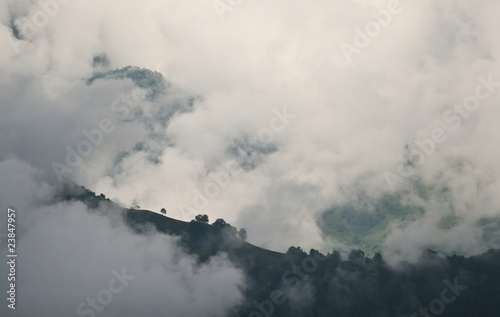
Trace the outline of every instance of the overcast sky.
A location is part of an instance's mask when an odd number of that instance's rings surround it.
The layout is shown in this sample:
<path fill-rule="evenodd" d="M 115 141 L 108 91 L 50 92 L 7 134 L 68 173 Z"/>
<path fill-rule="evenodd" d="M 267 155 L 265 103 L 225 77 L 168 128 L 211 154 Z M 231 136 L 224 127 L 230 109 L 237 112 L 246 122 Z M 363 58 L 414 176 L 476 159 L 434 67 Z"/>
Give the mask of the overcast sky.
<path fill-rule="evenodd" d="M 499 151 L 500 43 L 498 39 L 500 2 L 492 0 L 388 1 L 384 0 L 252 1 L 152 0 L 148 1 L 80 0 L 58 1 L 0 0 L 0 158 L 3 174 L 11 163 L 33 172 L 40 184 L 26 178 L 27 192 L 16 194 L 27 198 L 59 183 L 54 163 L 68 166 L 63 175 L 126 206 L 133 204 L 156 211 L 164 207 L 173 218 L 189 220 L 197 213 L 207 213 L 211 219 L 222 218 L 236 226 L 247 228 L 249 242 L 283 252 L 292 244 L 329 251 L 339 243 L 324 237 L 317 225 L 318 216 L 330 207 L 359 199 L 360 194 L 375 199 L 389 193 L 407 192 L 412 180 L 418 178 L 427 186 L 447 186 L 449 201 L 420 201 L 409 192 L 408 200 L 426 207 L 426 216 L 407 227 L 395 226 L 385 244 L 386 252 L 410 259 L 413 251 L 428 245 L 438 245 L 450 252 L 476 253 L 488 248 L 474 224 L 482 217 L 500 215 Z M 108 76 L 89 82 L 93 75 L 133 65 L 161 73 L 168 85 L 156 96 L 130 79 Z M 74 150 L 95 129 L 105 130 L 102 141 L 92 145 L 90 154 L 72 167 L 66 163 L 69 148 Z M 458 226 L 446 232 L 435 229 L 440 219 L 451 212 L 462 220 Z M 1 207 L 37 208 L 5 195 L 0 202 Z M 71 206 L 67 221 L 83 213 L 82 206 Z M 66 207 L 36 209 L 36 214 L 56 215 L 59 209 Z M 10 181 L 2 174 L 1 192 L 9 192 Z M 120 112 L 114 105 L 125 100 L 129 108 Z M 43 221 L 33 227 L 32 236 L 43 231 Z M 107 62 L 95 64 L 96 55 Z M 17 181 L 23 174 L 8 174 Z M 408 170 L 407 160 L 417 167 Z"/>

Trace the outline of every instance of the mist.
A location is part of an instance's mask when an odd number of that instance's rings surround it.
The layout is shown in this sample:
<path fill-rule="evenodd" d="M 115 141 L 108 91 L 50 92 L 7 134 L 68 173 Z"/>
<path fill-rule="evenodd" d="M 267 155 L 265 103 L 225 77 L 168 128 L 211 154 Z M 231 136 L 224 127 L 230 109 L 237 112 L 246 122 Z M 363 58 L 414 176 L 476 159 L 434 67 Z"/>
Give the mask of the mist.
<path fill-rule="evenodd" d="M 145 235 L 138 235 L 123 223 L 120 210 L 103 206 L 92 210 L 80 202 L 51 202 L 52 187 L 42 181 L 37 181 L 37 171 L 25 163 L 12 159 L 1 162 L 2 188 L 11 190 L 0 195 L 1 208 L 7 209 L 3 202 L 10 201 L 17 206 L 17 265 L 16 269 L 17 301 L 16 309 L 12 310 L 3 304 L 0 309 L 2 316 L 134 316 L 142 315 L 155 316 L 226 316 L 229 311 L 241 303 L 245 286 L 243 273 L 222 253 L 202 264 L 180 246 L 177 238 L 152 231 Z M 8 290 L 7 278 L 1 280 L 1 290 Z M 2 261 L 2 271 L 7 272 L 8 265 Z M 8 251 L 2 242 L 2 255 Z"/>

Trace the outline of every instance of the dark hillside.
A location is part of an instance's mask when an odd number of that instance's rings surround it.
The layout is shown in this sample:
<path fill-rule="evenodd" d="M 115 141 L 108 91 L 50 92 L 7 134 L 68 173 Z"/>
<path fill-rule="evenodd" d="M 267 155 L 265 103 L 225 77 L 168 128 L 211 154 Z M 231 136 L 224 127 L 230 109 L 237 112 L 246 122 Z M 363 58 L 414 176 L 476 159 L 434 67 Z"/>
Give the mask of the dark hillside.
<path fill-rule="evenodd" d="M 418 263 L 402 263 L 396 267 L 389 266 L 379 252 L 372 258 L 366 256 L 362 250 L 353 250 L 347 259 L 343 259 L 336 250 L 324 255 L 315 250 L 306 253 L 299 247 L 292 247 L 284 254 L 264 249 L 246 242 L 238 237 L 235 228 L 220 219 L 209 225 L 208 220 L 185 222 L 146 210 L 120 208 L 103 195 L 98 196 L 82 187 L 71 187 L 59 199 L 83 201 L 90 210 L 99 207 L 100 212 L 121 211 L 126 224 L 138 234 L 146 234 L 155 230 L 161 233 L 178 236 L 182 245 L 202 262 L 219 253 L 226 253 L 233 263 L 246 274 L 245 300 L 231 316 L 271 317 L 290 317 L 294 316 L 311 317 L 336 316 L 349 317 L 372 316 L 376 317 L 393 316 L 447 316 L 460 317 L 464 316 L 499 317 L 500 311 L 500 250 L 491 250 L 486 253 L 468 258 L 458 255 L 444 257 L 431 250 L 424 251 Z"/>

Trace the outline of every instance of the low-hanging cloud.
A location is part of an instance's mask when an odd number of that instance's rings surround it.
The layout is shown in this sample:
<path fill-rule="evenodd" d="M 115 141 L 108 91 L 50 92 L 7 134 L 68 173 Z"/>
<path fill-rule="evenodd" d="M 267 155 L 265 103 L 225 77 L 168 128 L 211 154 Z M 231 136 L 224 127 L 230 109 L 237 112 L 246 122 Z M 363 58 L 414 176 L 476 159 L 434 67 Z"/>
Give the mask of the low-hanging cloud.
<path fill-rule="evenodd" d="M 229 311 L 241 303 L 244 286 L 243 273 L 234 266 L 223 253 L 200 265 L 195 257 L 187 254 L 179 245 L 177 238 L 153 232 L 147 235 L 137 235 L 121 222 L 120 211 L 107 207 L 90 210 L 81 202 L 51 202 L 50 186 L 36 180 L 37 171 L 21 161 L 11 159 L 0 162 L 2 174 L 2 189 L 11 190 L 1 194 L 0 207 L 6 211 L 5 202 L 9 202 L 16 211 L 17 240 L 16 277 L 17 300 L 16 311 L 1 305 L 2 316 L 179 316 L 226 316 Z M 7 290 L 6 279 L 2 279 L 1 288 Z M 2 255 L 7 250 L 2 247 Z"/>
<path fill-rule="evenodd" d="M 243 2 L 221 18 L 211 1 L 127 1 L 68 1 L 35 32 L 28 32 L 23 22 L 42 10 L 37 1 L 2 1 L 0 37 L 5 48 L 0 53 L 1 116 L 0 159 L 15 155 L 55 179 L 50 163 L 65 161 L 65 146 L 76 146 L 84 137 L 80 130 L 96 128 L 104 117 L 113 119 L 117 127 L 69 177 L 126 205 L 136 202 L 155 211 L 166 208 L 172 216 L 187 220 L 198 212 L 248 228 L 249 240 L 282 251 L 289 244 L 328 249 L 340 245 L 324 236 L 316 224 L 321 214 L 332 206 L 345 204 L 366 197 L 375 200 L 394 191 L 384 177 L 385 171 L 395 171 L 407 158 L 407 148 L 415 148 L 415 141 L 429 137 L 444 112 L 474 93 L 479 77 L 500 81 L 499 63 L 498 22 L 494 13 L 498 5 L 493 0 L 474 3 L 467 1 L 400 1 L 400 9 L 360 53 L 347 62 L 340 43 L 353 43 L 358 28 L 376 20 L 372 13 L 387 9 L 390 1 L 320 1 L 310 5 L 299 1 Z M 464 239 L 443 250 L 477 253 L 476 224 L 484 217 L 498 216 L 498 135 L 496 129 L 499 90 L 483 101 L 478 109 L 416 169 L 414 178 L 396 186 L 395 191 L 413 197 L 411 183 L 416 179 L 427 188 L 446 188 L 451 204 L 438 204 L 440 197 L 414 202 L 427 210 L 424 219 L 410 227 L 396 224 L 384 247 L 396 254 L 408 246 L 395 241 L 421 241 L 419 248 Z M 94 66 L 95 56 L 106 56 L 109 70 L 122 69 L 130 65 L 159 72 L 176 88 L 157 100 L 140 103 L 142 115 L 122 121 L 109 109 L 114 100 L 138 87 L 130 78 L 103 78 L 87 84 L 99 67 Z M 185 213 L 179 206 L 190 205 L 214 174 L 222 171 L 234 160 L 238 174 L 206 207 Z M 259 131 L 268 128 L 275 109 L 285 109 L 296 117 L 264 147 L 259 141 Z M 441 218 L 453 213 L 460 220 L 457 228 L 431 235 Z M 154 119 L 168 112 L 168 120 Z M 271 223 L 276 230 L 266 230 Z M 471 234 L 457 234 L 459 229 Z M 171 107 L 177 102 L 184 106 Z"/>

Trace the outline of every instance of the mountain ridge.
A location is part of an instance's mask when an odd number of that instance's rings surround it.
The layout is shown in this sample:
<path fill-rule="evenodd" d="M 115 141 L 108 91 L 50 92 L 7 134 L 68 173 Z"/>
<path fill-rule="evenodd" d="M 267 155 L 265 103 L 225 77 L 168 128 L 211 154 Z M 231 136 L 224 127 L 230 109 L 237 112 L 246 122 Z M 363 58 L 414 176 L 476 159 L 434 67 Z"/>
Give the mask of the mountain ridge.
<path fill-rule="evenodd" d="M 146 210 L 120 207 L 102 194 L 98 195 L 87 189 L 74 184 L 65 189 L 58 199 L 82 201 L 90 210 L 119 208 L 126 225 L 137 234 L 160 233 L 179 237 L 179 244 L 202 263 L 208 261 L 214 256 L 224 253 L 246 277 L 243 302 L 230 313 L 228 317 L 245 316 L 307 317 L 340 316 L 346 317 L 355 316 L 397 317 L 410 316 L 452 316 L 457 317 L 474 315 L 497 317 L 500 313 L 500 307 L 496 305 L 500 283 L 500 250 L 492 249 L 485 253 L 467 258 L 461 255 L 443 256 L 432 250 L 425 250 L 417 263 L 402 262 L 396 266 L 387 265 L 380 252 L 369 259 L 362 250 L 353 250 L 345 261 L 337 250 L 324 255 L 312 248 L 308 254 L 299 247 L 292 247 L 285 253 L 268 250 L 251 244 L 237 237 L 234 228 L 228 224 L 221 225 L 204 223 L 197 221 L 186 222 Z"/>

